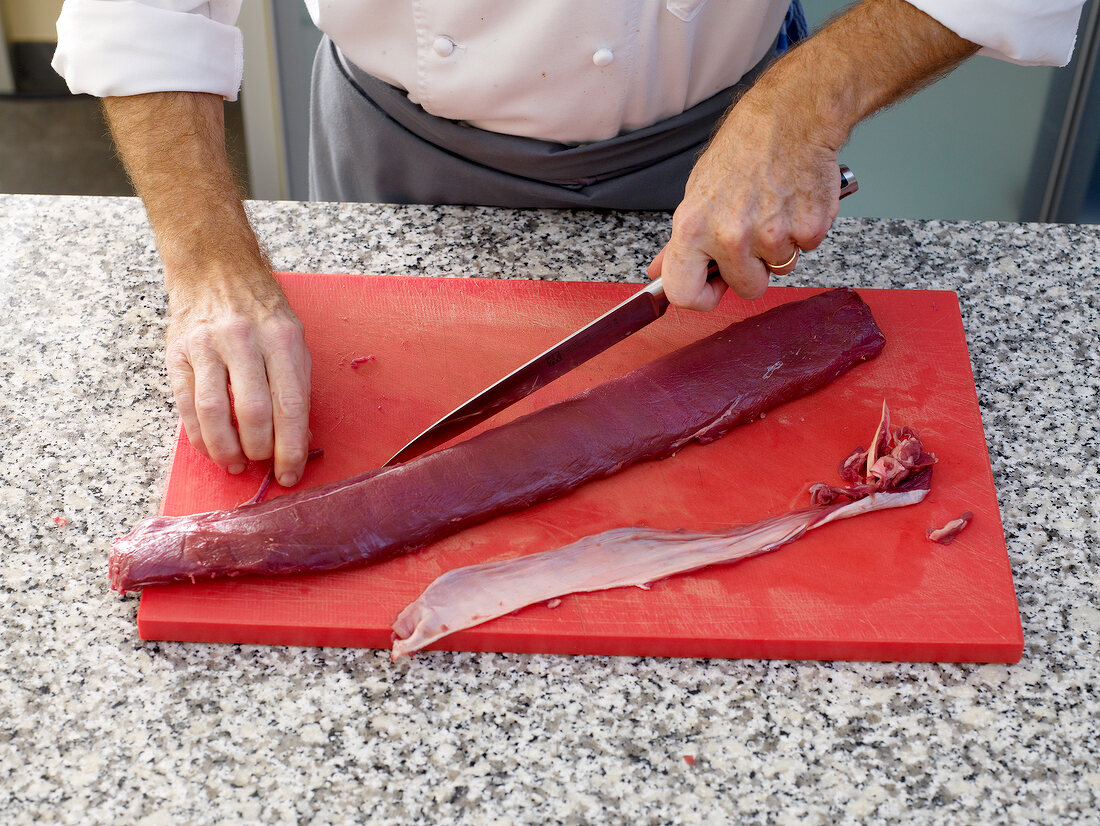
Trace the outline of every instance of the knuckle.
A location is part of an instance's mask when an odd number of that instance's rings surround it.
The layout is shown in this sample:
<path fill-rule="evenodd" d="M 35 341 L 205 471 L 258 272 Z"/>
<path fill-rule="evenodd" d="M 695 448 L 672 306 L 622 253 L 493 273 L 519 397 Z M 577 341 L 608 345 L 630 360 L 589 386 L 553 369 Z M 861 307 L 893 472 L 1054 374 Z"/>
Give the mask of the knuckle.
<path fill-rule="evenodd" d="M 742 299 L 750 301 L 758 299 L 762 297 L 766 291 L 768 284 L 768 278 L 766 274 L 759 278 L 755 278 L 745 281 L 736 292 Z"/>
<path fill-rule="evenodd" d="M 194 402 L 195 410 L 200 418 L 210 419 L 226 415 L 228 412 L 228 402 L 218 394 L 200 392 L 196 394 Z"/>
<path fill-rule="evenodd" d="M 262 396 L 251 394 L 234 400 L 234 408 L 239 420 L 251 423 L 261 422 L 270 416 L 270 407 L 266 399 Z"/>
<path fill-rule="evenodd" d="M 260 461 L 272 458 L 272 439 L 255 440 L 249 443 L 242 443 L 242 449 L 246 457 L 253 461 Z"/>
<path fill-rule="evenodd" d="M 218 337 L 236 347 L 247 347 L 252 343 L 254 332 L 253 326 L 248 319 L 236 317 L 223 322 L 218 332 Z"/>
<path fill-rule="evenodd" d="M 705 214 L 683 204 L 674 212 L 672 224 L 672 234 L 685 244 L 691 244 L 703 238 L 707 231 L 708 222 Z"/>
<path fill-rule="evenodd" d="M 307 460 L 308 451 L 303 447 L 290 447 L 284 446 L 280 448 L 280 458 L 282 462 L 289 466 L 296 467 L 300 465 L 304 465 Z"/>
<path fill-rule="evenodd" d="M 264 337 L 270 345 L 280 349 L 294 349 L 300 347 L 304 342 L 304 329 L 301 323 L 296 317 L 280 319 L 278 323 L 271 324 L 265 331 Z"/>
<path fill-rule="evenodd" d="M 309 407 L 309 396 L 297 390 L 287 390 L 274 393 L 272 399 L 276 411 L 281 418 L 294 419 L 308 419 Z"/>
<path fill-rule="evenodd" d="M 744 245 L 746 232 L 740 225 L 729 222 L 724 222 L 716 228 L 714 235 L 716 242 L 722 252 L 731 257 L 735 256 Z"/>
<path fill-rule="evenodd" d="M 691 285 L 678 281 L 666 283 L 665 293 L 670 303 L 681 308 L 693 310 L 707 310 L 704 294 L 697 289 L 692 289 Z"/>
<path fill-rule="evenodd" d="M 175 350 L 185 359 L 188 351 L 200 353 L 210 352 L 213 348 L 214 338 L 212 331 L 207 326 L 200 326 L 183 333 L 176 341 Z"/>
<path fill-rule="evenodd" d="M 786 249 L 789 243 L 790 233 L 786 225 L 774 220 L 765 223 L 759 230 L 759 236 L 762 247 L 769 250 L 780 251 Z"/>
<path fill-rule="evenodd" d="M 798 230 L 795 235 L 799 247 L 805 250 L 810 250 L 815 249 L 823 242 L 829 231 L 829 224 L 825 223 L 815 223 L 802 226 Z"/>
<path fill-rule="evenodd" d="M 219 436 L 215 434 L 205 433 L 204 439 L 209 457 L 215 462 L 220 465 L 226 465 L 236 458 L 238 454 L 236 448 L 226 436 Z"/>

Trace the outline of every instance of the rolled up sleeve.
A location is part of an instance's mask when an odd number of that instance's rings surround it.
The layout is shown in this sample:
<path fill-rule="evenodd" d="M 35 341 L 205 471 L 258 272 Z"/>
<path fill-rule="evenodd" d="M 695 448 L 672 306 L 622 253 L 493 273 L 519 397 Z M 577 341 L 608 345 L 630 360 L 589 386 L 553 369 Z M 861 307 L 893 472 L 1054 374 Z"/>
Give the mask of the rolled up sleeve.
<path fill-rule="evenodd" d="M 1077 28 L 1084 0 L 906 0 L 913 6 L 924 12 L 960 36 L 982 47 L 979 53 L 1018 64 L 1064 66 L 1070 61 L 1075 43 Z"/>
<path fill-rule="evenodd" d="M 242 0 L 143 0 L 65 0 L 57 25 L 58 44 L 52 64 L 74 93 L 84 93 L 99 97 L 132 95 L 160 91 L 189 91 L 214 93 L 236 101 L 243 73 L 243 38 L 235 24 Z"/>

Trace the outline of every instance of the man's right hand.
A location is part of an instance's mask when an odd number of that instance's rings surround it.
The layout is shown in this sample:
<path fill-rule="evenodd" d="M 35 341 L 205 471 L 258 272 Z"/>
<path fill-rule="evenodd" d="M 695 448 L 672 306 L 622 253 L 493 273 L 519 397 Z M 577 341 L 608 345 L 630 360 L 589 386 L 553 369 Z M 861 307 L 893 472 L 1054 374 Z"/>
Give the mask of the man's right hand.
<path fill-rule="evenodd" d="M 777 60 L 731 108 L 704 153 L 699 158 L 686 185 L 685 196 L 674 214 L 669 242 L 648 267 L 650 277 L 662 277 L 666 295 L 673 305 L 699 310 L 713 310 L 727 284 L 743 299 L 759 298 L 775 270 L 789 272 L 800 251 L 815 249 L 823 240 L 838 211 L 837 152 L 857 124 L 872 113 L 935 80 L 979 48 L 906 0 L 861 0 L 833 22 Z M 707 280 L 708 261 L 717 261 L 724 283 Z"/>
<path fill-rule="evenodd" d="M 160 92 L 104 99 L 104 110 L 119 152 L 150 219 L 164 265 L 171 314 L 166 353 L 170 381 L 187 434 L 194 447 L 231 472 L 243 471 L 246 461 L 273 458 L 275 478 L 286 487 L 299 481 L 307 458 L 310 364 L 301 323 L 290 309 L 247 218 L 226 157 L 222 98 L 211 94 L 187 92 Z"/>
<path fill-rule="evenodd" d="M 276 480 L 286 488 L 298 482 L 306 461 L 309 439 L 310 356 L 304 338 L 302 326 L 270 274 L 262 270 L 247 280 L 239 278 L 218 290 L 178 290 L 170 296 L 171 317 L 167 333 L 166 359 L 171 387 L 190 442 L 198 450 L 231 473 L 243 472 L 247 460 L 273 459 Z"/>

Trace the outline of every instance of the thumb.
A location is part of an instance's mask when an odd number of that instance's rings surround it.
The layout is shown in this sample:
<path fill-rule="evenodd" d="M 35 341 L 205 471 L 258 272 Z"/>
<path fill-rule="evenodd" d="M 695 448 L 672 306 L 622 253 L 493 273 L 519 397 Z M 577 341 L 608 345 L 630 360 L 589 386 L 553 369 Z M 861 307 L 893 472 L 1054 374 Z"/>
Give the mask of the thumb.
<path fill-rule="evenodd" d="M 661 276 L 663 261 L 667 244 L 654 258 L 647 267 L 647 277 L 654 280 Z"/>

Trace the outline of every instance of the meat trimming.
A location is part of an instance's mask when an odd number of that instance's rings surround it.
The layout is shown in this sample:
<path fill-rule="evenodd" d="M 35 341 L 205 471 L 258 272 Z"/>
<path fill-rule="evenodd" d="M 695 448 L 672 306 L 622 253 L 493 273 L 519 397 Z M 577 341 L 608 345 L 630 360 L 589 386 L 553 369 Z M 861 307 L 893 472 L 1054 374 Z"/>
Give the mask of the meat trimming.
<path fill-rule="evenodd" d="M 839 469 L 848 486 L 840 487 L 820 483 L 810 486 L 812 506 L 715 533 L 695 533 L 638 527 L 620 528 L 585 537 L 565 547 L 516 558 L 488 562 L 451 570 L 434 580 L 415 601 L 403 610 L 394 623 L 393 659 L 409 654 L 449 634 L 501 616 L 531 604 L 571 594 L 629 586 L 647 587 L 652 582 L 717 564 L 726 564 L 775 550 L 828 523 L 879 510 L 916 504 L 924 499 L 929 489 L 934 456 L 925 452 L 919 439 L 910 428 L 889 429 L 889 413 L 884 401 L 882 416 L 869 452 L 859 449 L 852 455 L 863 455 L 859 469 L 846 459 Z M 898 472 L 883 472 L 897 464 Z"/>

